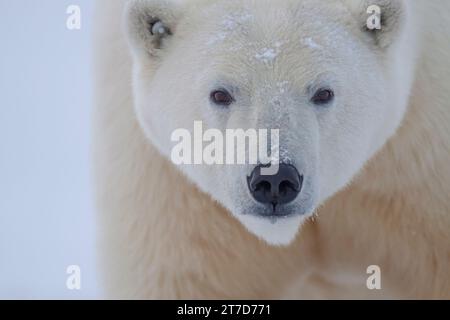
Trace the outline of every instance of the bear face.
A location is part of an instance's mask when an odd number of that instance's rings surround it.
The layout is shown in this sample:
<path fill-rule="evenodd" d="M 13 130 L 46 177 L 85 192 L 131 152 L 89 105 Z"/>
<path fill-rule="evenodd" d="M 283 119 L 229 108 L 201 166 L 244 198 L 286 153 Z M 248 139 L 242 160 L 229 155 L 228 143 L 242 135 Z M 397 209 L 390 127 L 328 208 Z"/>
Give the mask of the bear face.
<path fill-rule="evenodd" d="M 237 165 L 183 165 L 177 167 L 199 188 L 224 206 L 252 232 L 272 244 L 288 244 L 293 240 L 300 226 L 326 200 L 350 183 L 355 176 L 396 131 L 405 113 L 410 82 L 394 71 L 402 67 L 408 50 L 403 44 L 407 21 L 407 9 L 402 1 L 325 1 L 263 0 L 255 1 L 231 0 L 174 2 L 149 0 L 130 1 L 127 11 L 127 35 L 134 61 L 134 90 L 137 117 L 145 135 L 169 160 L 173 149 L 172 133 L 181 127 L 193 131 L 195 121 L 201 121 L 204 129 L 217 129 L 223 132 L 227 129 L 279 129 L 279 145 L 280 163 L 296 169 L 298 194 L 294 200 L 278 205 L 257 201 L 248 182 L 255 169 L 255 164 Z M 366 28 L 367 8 L 372 4 L 379 5 L 382 11 L 382 30 L 371 31 Z"/>

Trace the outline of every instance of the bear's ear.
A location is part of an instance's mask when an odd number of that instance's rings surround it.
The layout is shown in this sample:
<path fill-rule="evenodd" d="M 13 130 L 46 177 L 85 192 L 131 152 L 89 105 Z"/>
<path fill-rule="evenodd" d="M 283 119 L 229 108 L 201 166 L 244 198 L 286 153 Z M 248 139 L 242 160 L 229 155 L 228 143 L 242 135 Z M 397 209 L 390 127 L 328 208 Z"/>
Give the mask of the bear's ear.
<path fill-rule="evenodd" d="M 147 54 L 151 56 L 157 56 L 159 51 L 162 49 L 166 41 L 169 41 L 175 31 L 176 25 L 179 15 L 179 8 L 172 2 L 168 0 L 130 0 L 127 5 L 125 17 L 126 30 L 129 42 L 133 50 L 141 54 Z"/>
<path fill-rule="evenodd" d="M 350 0 L 352 10 L 355 13 L 360 24 L 362 31 L 370 37 L 374 41 L 375 45 L 382 49 L 388 48 L 392 44 L 399 38 L 406 25 L 407 13 L 407 7 L 404 0 L 365 0 L 361 1 Z"/>

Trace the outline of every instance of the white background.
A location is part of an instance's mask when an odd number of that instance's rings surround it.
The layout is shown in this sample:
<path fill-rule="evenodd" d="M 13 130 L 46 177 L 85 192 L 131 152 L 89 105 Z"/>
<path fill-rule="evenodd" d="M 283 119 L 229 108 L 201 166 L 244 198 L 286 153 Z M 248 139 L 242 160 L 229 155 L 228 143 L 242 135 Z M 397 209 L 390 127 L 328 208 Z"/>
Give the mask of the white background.
<path fill-rule="evenodd" d="M 95 264 L 95 218 L 92 202 L 92 188 L 90 184 L 90 148 L 91 81 L 91 20 L 94 0 L 69 1 L 61 0 L 0 0 L 0 264 L 0 298 L 51 298 L 74 299 L 99 297 Z M 82 267 L 82 291 L 69 291 L 66 287 L 66 267 L 73 264 Z M 82 30 L 70 32 L 66 27 L 66 9 L 70 4 L 79 5 L 82 11 Z"/>

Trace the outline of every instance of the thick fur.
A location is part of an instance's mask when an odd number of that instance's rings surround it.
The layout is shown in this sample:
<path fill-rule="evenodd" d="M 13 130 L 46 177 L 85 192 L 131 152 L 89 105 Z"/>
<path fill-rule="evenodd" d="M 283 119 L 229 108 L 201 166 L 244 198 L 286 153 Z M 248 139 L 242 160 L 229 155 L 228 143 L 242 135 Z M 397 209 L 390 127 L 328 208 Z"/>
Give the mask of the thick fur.
<path fill-rule="evenodd" d="M 198 173 L 181 171 L 171 164 L 164 152 L 163 142 L 153 137 L 135 106 L 141 100 L 135 92 L 142 90 L 133 75 L 133 64 L 148 51 L 154 63 L 147 67 L 147 79 L 152 77 L 164 52 L 164 41 L 152 47 L 141 46 L 138 33 L 134 39 L 120 22 L 126 14 L 125 0 L 99 0 L 96 18 L 96 99 L 94 149 L 99 217 L 99 248 L 104 286 L 108 297 L 121 298 L 404 298 L 450 298 L 450 125 L 450 44 L 447 40 L 450 6 L 447 0 L 424 1 L 408 0 L 408 10 L 396 15 L 398 1 L 379 1 L 392 15 L 384 18 L 388 32 L 361 35 L 381 59 L 393 59 L 397 63 L 385 74 L 392 82 L 397 108 L 388 118 L 403 119 L 400 127 L 386 122 L 386 129 L 381 129 L 379 141 L 374 142 L 365 166 L 356 177 L 349 172 L 344 190 L 337 181 L 324 202 L 318 201 L 317 215 L 305 222 L 297 238 L 288 246 L 281 247 L 271 246 L 253 235 L 230 214 L 234 210 L 218 195 L 223 188 L 204 186 Z M 377 264 L 382 270 L 382 291 L 369 291 L 366 287 L 366 267 Z M 368 2 L 350 1 L 332 2 L 345 7 L 359 19 L 358 13 Z M 167 22 L 176 35 L 176 11 L 170 10 Z M 202 8 L 204 1 L 190 0 L 188 7 L 193 11 Z M 406 11 L 409 16 L 408 24 L 397 25 Z M 166 118 L 162 109 L 160 114 L 153 114 L 157 122 Z M 410 46 L 411 55 L 405 56 L 403 46 Z M 317 1 L 301 0 L 307 6 Z M 187 31 L 196 31 L 194 23 Z M 365 22 L 361 17 L 361 30 Z"/>

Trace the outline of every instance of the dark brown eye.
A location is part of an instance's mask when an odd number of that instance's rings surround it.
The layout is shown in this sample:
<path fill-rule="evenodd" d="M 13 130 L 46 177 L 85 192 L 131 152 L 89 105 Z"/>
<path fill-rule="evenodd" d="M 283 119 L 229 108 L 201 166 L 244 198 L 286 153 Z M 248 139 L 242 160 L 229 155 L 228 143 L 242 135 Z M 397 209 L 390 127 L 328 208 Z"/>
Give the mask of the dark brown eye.
<path fill-rule="evenodd" d="M 312 99 L 312 102 L 317 105 L 324 105 L 329 103 L 333 101 L 334 97 L 334 92 L 330 89 L 321 89 L 317 91 Z"/>
<path fill-rule="evenodd" d="M 230 93 L 228 91 L 221 89 L 222 90 L 217 90 L 212 92 L 211 94 L 211 98 L 212 102 L 218 105 L 223 106 L 227 106 L 231 105 L 234 101 L 234 99 Z"/>

